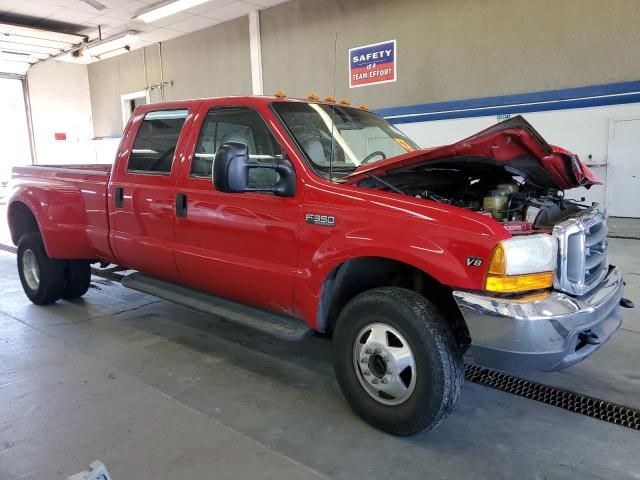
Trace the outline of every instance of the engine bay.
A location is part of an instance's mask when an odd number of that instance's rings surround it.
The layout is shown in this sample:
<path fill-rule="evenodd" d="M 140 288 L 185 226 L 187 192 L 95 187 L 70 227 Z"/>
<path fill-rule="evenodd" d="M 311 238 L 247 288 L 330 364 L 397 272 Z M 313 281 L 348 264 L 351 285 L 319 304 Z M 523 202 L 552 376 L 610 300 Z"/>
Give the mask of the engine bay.
<path fill-rule="evenodd" d="M 443 204 L 464 208 L 493 218 L 502 223 L 512 235 L 552 232 L 553 226 L 569 217 L 590 207 L 571 200 L 564 199 L 564 191 L 548 188 L 548 180 L 540 177 L 544 172 L 523 172 L 517 165 L 509 167 L 486 158 L 473 158 L 466 157 L 441 159 L 410 168 L 404 168 L 389 172 L 383 176 L 370 175 L 357 184 L 362 187 L 394 192 Z"/>

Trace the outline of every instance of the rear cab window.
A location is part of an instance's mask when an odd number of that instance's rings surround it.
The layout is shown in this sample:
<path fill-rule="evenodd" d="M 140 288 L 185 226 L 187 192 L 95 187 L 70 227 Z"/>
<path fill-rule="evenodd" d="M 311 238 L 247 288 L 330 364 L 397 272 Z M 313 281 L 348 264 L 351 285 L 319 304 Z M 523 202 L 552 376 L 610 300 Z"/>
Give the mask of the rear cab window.
<path fill-rule="evenodd" d="M 127 166 L 127 172 L 166 175 L 170 174 L 176 151 L 176 148 L 182 128 L 188 115 L 188 109 L 175 109 L 173 110 L 158 110 L 149 112 L 144 116 L 136 136 L 129 158 Z"/>

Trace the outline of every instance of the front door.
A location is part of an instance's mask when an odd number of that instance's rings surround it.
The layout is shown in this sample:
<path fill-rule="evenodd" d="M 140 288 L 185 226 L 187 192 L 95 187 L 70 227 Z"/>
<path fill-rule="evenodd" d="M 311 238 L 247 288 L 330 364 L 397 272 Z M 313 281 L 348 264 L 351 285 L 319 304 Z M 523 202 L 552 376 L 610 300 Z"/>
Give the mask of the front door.
<path fill-rule="evenodd" d="M 176 261 L 182 281 L 191 286 L 221 296 L 283 313 L 291 313 L 294 281 L 297 267 L 300 208 L 300 193 L 290 198 L 278 197 L 269 193 L 224 193 L 215 190 L 212 180 L 212 168 L 215 152 L 224 142 L 239 142 L 247 145 L 250 155 L 265 162 L 283 158 L 285 154 L 259 112 L 247 106 L 221 106 L 209 109 L 203 107 L 198 124 L 194 124 L 191 136 L 196 148 L 190 154 L 190 161 L 185 161 L 178 181 L 177 196 L 183 195 L 186 208 L 176 219 Z M 253 169 L 250 179 L 254 187 L 274 185 L 278 175 L 273 171 L 266 169 Z"/>
<path fill-rule="evenodd" d="M 123 143 L 109 189 L 111 239 L 118 262 L 122 265 L 165 280 L 179 281 L 174 255 L 175 190 L 179 169 L 179 162 L 176 158 L 181 149 L 191 122 L 188 109 L 183 108 L 149 111 L 139 114 L 132 121 Z"/>

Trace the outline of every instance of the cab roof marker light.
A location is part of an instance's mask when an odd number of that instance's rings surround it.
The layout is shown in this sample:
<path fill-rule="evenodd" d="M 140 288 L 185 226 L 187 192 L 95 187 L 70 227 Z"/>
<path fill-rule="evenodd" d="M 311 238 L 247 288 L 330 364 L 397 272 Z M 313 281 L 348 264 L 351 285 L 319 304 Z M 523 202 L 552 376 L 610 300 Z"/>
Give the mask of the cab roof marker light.
<path fill-rule="evenodd" d="M 134 18 L 135 19 L 140 20 L 146 23 L 150 23 L 200 5 L 211 0 L 174 0 L 166 2 L 151 7 L 138 12 Z"/>
<path fill-rule="evenodd" d="M 328 102 L 335 102 L 336 100 L 334 96 L 330 95 L 326 97 L 325 96 L 325 101 Z"/>
<path fill-rule="evenodd" d="M 311 92 L 307 97 L 307 99 L 314 101 L 316 101 L 320 99 L 319 95 L 317 93 L 313 92 Z"/>
<path fill-rule="evenodd" d="M 282 98 L 286 97 L 286 93 L 282 90 L 277 90 L 274 94 L 274 96 L 278 98 Z"/>
<path fill-rule="evenodd" d="M 359 105 L 359 108 L 362 110 L 368 111 L 369 109 L 368 105 L 364 103 L 363 103 Z"/>
<path fill-rule="evenodd" d="M 350 106 L 351 104 L 350 100 L 346 98 L 342 98 L 339 103 L 346 106 Z"/>

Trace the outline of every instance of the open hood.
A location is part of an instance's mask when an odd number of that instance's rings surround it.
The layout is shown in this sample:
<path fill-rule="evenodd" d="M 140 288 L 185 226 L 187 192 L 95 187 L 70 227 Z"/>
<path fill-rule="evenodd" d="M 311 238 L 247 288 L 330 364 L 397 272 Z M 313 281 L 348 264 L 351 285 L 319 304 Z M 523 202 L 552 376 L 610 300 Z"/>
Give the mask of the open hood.
<path fill-rule="evenodd" d="M 544 188 L 564 190 L 582 186 L 588 188 L 595 184 L 602 184 L 601 180 L 571 152 L 548 144 L 534 128 L 520 115 L 488 128 L 472 136 L 453 144 L 429 149 L 419 150 L 359 167 L 343 179 L 349 184 L 355 183 L 365 178 L 370 174 L 383 175 L 391 171 L 407 168 L 418 168 L 428 162 L 444 163 L 448 159 L 455 159 L 459 162 L 467 159 L 475 163 L 485 161 L 489 164 L 503 164 L 506 170 L 515 175 L 520 176 L 528 183 Z"/>

